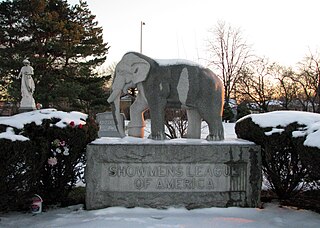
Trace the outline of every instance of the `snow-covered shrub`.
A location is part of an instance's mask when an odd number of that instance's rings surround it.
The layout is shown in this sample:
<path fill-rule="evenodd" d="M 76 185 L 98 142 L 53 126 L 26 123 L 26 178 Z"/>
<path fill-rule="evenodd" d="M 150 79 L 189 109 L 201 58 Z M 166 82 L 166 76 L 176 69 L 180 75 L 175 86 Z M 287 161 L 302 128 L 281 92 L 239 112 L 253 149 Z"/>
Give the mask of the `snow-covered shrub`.
<path fill-rule="evenodd" d="M 63 204 L 70 191 L 83 175 L 83 168 L 86 162 L 85 153 L 87 144 L 96 138 L 97 134 L 97 126 L 94 120 L 87 118 L 87 115 L 80 113 L 70 113 L 60 112 L 53 109 L 43 110 L 20 114 L 10 117 L 6 117 L 0 118 L 0 157 L 0 211 L 11 210 L 27 209 L 30 204 L 29 199 L 35 194 L 39 194 L 43 199 L 45 204 Z"/>
<path fill-rule="evenodd" d="M 290 198 L 304 188 L 306 184 L 319 180 L 320 144 L 319 139 L 320 127 L 316 127 L 320 121 L 320 115 L 313 113 L 289 111 L 278 111 L 261 114 L 251 114 L 241 119 L 236 123 L 235 130 L 238 138 L 240 138 L 252 141 L 261 146 L 263 171 L 266 178 L 269 182 L 271 189 L 277 194 L 280 199 Z"/>

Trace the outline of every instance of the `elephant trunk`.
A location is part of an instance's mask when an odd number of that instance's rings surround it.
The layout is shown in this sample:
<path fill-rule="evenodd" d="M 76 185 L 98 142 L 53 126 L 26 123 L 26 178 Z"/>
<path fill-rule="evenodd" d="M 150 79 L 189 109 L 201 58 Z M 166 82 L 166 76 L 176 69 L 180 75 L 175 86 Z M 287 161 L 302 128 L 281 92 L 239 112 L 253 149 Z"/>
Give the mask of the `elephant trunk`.
<path fill-rule="evenodd" d="M 119 89 L 115 89 L 117 90 L 112 90 L 112 92 L 108 98 L 107 100 L 109 104 L 110 103 L 111 104 L 115 102 L 115 100 L 119 97 L 120 99 L 121 93 L 122 91 Z"/>
<path fill-rule="evenodd" d="M 124 128 L 124 124 L 123 126 L 124 120 L 120 113 L 120 102 L 121 90 L 113 90 L 111 94 L 108 99 L 109 104 L 110 103 L 112 110 L 113 116 L 115 123 L 116 127 L 121 138 L 125 137 Z"/>

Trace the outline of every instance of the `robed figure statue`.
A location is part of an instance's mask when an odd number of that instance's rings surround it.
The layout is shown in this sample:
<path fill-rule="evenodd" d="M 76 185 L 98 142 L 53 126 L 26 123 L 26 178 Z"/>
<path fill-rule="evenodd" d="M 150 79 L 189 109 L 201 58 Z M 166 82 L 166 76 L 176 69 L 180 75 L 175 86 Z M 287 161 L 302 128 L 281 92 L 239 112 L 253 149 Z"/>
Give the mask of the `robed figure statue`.
<path fill-rule="evenodd" d="M 32 66 L 30 66 L 30 64 L 29 60 L 25 59 L 23 62 L 24 66 L 22 67 L 18 76 L 18 78 L 21 78 L 21 92 L 22 98 L 20 104 L 20 111 L 28 111 L 35 110 L 36 108 L 35 101 L 33 97 L 33 94 L 35 90 L 35 85 L 34 81 L 32 77 L 34 74 L 34 70 Z"/>

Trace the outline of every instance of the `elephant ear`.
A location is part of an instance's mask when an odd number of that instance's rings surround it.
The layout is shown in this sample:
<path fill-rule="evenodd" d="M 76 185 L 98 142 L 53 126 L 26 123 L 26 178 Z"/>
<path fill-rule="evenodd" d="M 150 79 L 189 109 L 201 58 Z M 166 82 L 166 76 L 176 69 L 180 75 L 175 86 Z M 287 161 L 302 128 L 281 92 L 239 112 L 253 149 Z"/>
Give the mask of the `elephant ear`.
<path fill-rule="evenodd" d="M 133 83 L 136 84 L 145 80 L 149 73 L 150 68 L 150 64 L 149 62 L 133 53 L 130 53 L 123 57 L 123 58 L 126 62 L 131 68 L 130 72 L 131 72 L 133 77 L 132 80 Z"/>
<path fill-rule="evenodd" d="M 133 80 L 132 80 L 134 84 L 136 84 L 140 82 L 144 81 L 149 73 L 150 68 L 150 64 L 149 63 L 145 61 L 145 62 L 134 63 L 132 66 L 133 72 Z"/>

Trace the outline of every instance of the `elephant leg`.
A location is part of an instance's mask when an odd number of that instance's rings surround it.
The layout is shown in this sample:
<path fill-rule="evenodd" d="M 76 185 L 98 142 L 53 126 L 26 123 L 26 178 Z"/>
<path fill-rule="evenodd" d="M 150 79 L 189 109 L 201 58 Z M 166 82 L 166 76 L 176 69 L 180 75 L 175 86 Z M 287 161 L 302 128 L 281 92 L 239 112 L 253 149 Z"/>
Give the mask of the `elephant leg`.
<path fill-rule="evenodd" d="M 210 105 L 199 107 L 199 110 L 200 114 L 203 118 L 203 120 L 207 122 L 209 129 L 209 134 L 206 139 L 209 141 L 219 141 L 224 139 L 224 131 L 222 123 L 221 112 L 220 108 L 213 107 L 212 105 Z M 211 107 L 209 110 L 208 107 Z"/>
<path fill-rule="evenodd" d="M 209 134 L 206 139 L 209 141 L 219 141 L 224 140 L 224 131 L 222 123 L 222 120 L 220 116 L 219 119 L 215 119 L 210 122 L 209 121 L 207 122 L 209 129 Z"/>
<path fill-rule="evenodd" d="M 150 105 L 151 126 L 151 135 L 148 137 L 155 140 L 165 140 L 166 138 L 164 128 L 164 120 L 165 112 L 166 100 L 162 99 L 157 99 L 157 102 L 150 102 L 154 105 Z"/>
<path fill-rule="evenodd" d="M 130 136 L 142 138 L 144 137 L 144 128 L 145 126 L 143 114 L 146 109 L 148 108 L 148 105 L 146 99 L 145 99 L 143 91 L 140 91 L 137 96 L 137 97 L 135 101 L 130 107 L 130 121 L 128 125 L 128 135 Z"/>
<path fill-rule="evenodd" d="M 188 124 L 187 137 L 187 138 L 191 138 L 200 139 L 201 135 L 201 121 L 202 119 L 198 111 L 194 109 L 187 109 Z"/>

